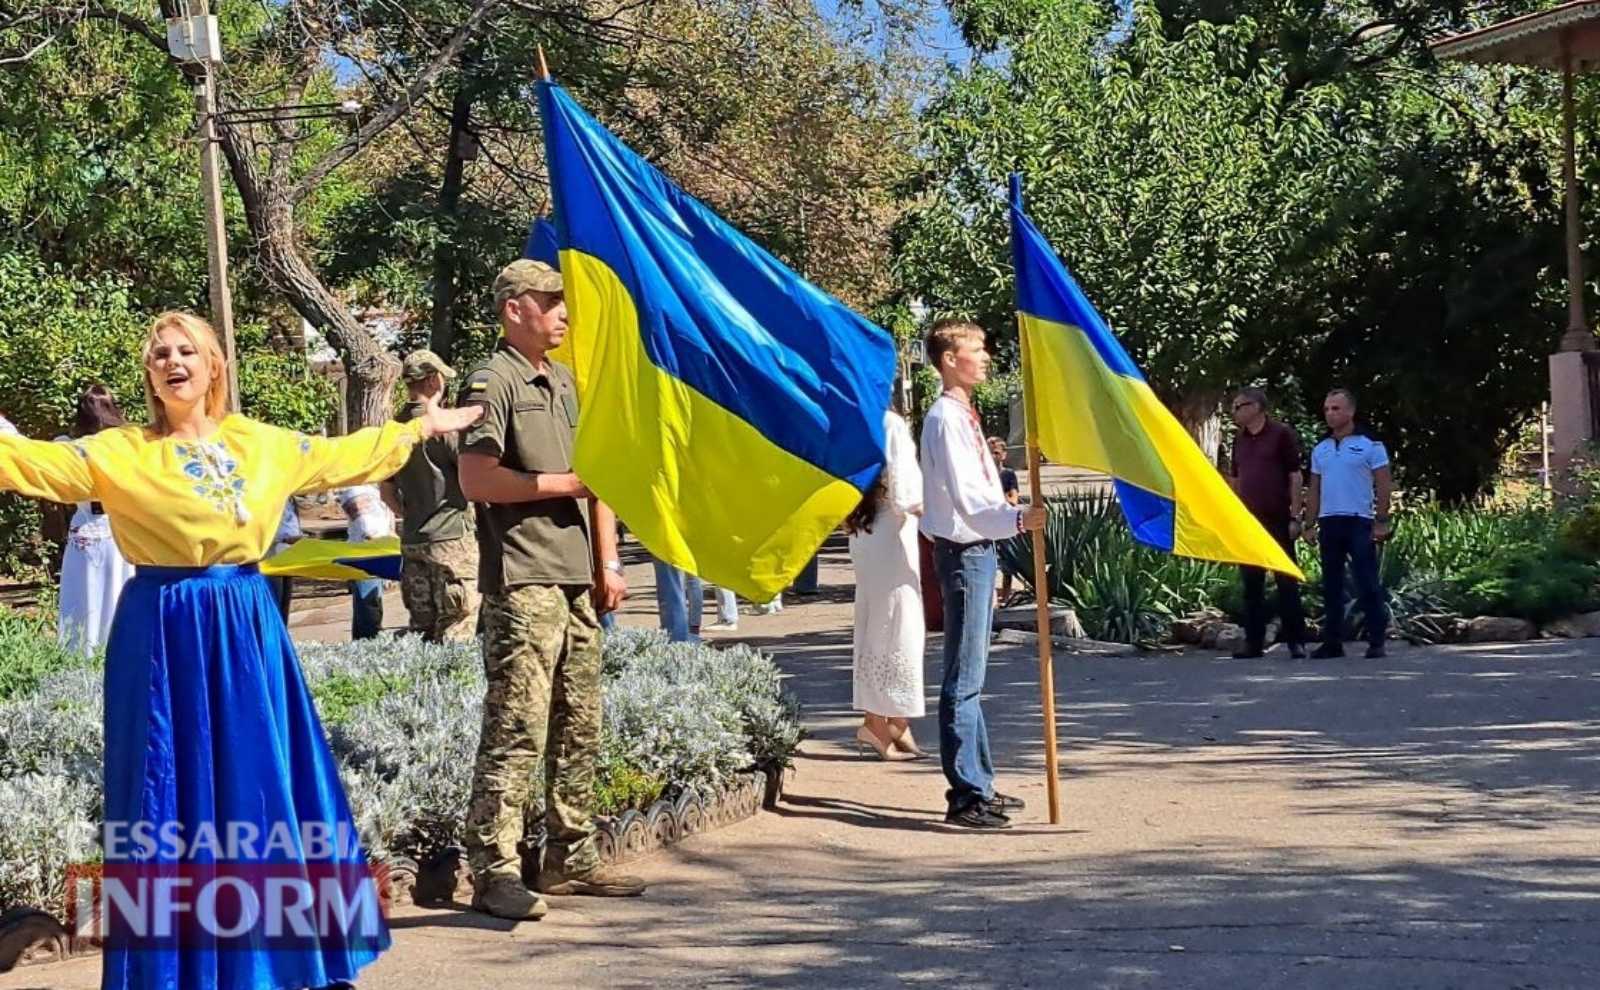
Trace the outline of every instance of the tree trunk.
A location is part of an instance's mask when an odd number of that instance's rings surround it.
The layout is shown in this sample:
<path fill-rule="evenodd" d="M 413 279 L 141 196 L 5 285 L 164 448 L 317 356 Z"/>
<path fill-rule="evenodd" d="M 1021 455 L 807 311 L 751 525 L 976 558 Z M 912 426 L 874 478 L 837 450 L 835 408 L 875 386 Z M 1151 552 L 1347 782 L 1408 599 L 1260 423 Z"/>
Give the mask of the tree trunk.
<path fill-rule="evenodd" d="M 1215 390 L 1207 389 L 1182 396 L 1173 406 L 1174 413 L 1187 432 L 1191 435 L 1212 464 L 1217 465 L 1221 445 L 1222 427 L 1220 412 L 1223 394 Z"/>
<path fill-rule="evenodd" d="M 297 128 L 284 118 L 272 123 L 278 139 L 268 153 L 265 174 L 259 166 L 255 147 L 243 132 L 222 120 L 216 136 L 240 195 L 250 232 L 257 241 L 256 254 L 268 280 L 302 317 L 320 329 L 343 360 L 347 376 L 346 409 L 351 429 L 379 424 L 391 418 L 393 389 L 401 363 L 389 354 L 325 284 L 300 249 L 293 210 L 332 173 L 408 114 L 503 5 L 503 0 L 474 0 L 472 10 L 430 62 L 415 74 L 402 93 L 364 123 L 342 143 L 325 154 L 296 177 L 293 169 Z M 107 17 L 164 53 L 166 45 L 158 30 L 139 18 L 116 11 L 88 11 L 85 16 Z M 287 105 L 299 103 L 322 55 L 312 46 L 286 92 Z M 183 12 L 177 0 L 161 0 L 162 15 L 169 18 Z M 173 63 L 192 83 L 196 70 Z"/>
<path fill-rule="evenodd" d="M 453 99 L 444 173 L 438 197 L 438 209 L 441 234 L 436 244 L 432 283 L 432 323 L 429 347 L 448 363 L 452 357 L 454 334 L 453 311 L 456 292 L 457 220 L 465 163 L 463 143 L 468 140 L 472 101 L 468 82 L 464 77 L 458 83 Z"/>
<path fill-rule="evenodd" d="M 261 229 L 254 232 L 259 240 L 259 259 L 270 281 L 304 318 L 320 329 L 343 360 L 347 375 L 346 410 L 351 429 L 382 424 L 392 417 L 392 397 L 401 366 L 321 280 L 301 253 L 295 233 L 292 207 L 280 201 L 261 211 Z"/>

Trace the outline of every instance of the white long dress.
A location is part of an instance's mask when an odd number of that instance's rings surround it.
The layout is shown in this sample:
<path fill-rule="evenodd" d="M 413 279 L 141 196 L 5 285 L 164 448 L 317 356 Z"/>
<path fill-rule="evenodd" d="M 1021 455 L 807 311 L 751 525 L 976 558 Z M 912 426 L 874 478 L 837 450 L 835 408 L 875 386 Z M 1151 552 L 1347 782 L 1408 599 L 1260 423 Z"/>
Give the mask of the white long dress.
<path fill-rule="evenodd" d="M 59 642 L 68 649 L 90 656 L 107 643 L 118 599 L 126 582 L 132 578 L 135 569 L 123 557 L 113 539 L 109 517 L 93 512 L 89 503 L 80 503 L 70 523 L 62 565 L 58 633 Z"/>
<path fill-rule="evenodd" d="M 885 417 L 886 452 L 885 491 L 870 532 L 852 535 L 849 546 L 856 576 L 854 634 L 853 708 L 887 717 L 917 718 L 926 714 L 923 682 L 925 629 L 921 595 L 916 515 L 922 507 L 922 478 L 915 446 L 909 427 L 901 417 L 891 411 Z"/>

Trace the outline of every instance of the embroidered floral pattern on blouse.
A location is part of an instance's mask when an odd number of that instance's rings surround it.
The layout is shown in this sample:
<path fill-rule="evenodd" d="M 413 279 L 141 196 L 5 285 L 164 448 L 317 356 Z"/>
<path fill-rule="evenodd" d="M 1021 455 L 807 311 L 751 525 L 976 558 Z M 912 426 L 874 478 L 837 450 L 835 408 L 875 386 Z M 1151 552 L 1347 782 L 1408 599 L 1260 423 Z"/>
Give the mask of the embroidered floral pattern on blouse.
<path fill-rule="evenodd" d="M 246 480 L 236 475 L 238 463 L 222 444 L 216 441 L 195 441 L 176 444 L 175 451 L 182 460 L 182 470 L 191 481 L 194 493 L 207 500 L 219 511 L 233 514 L 242 524 L 250 517 L 244 505 Z"/>

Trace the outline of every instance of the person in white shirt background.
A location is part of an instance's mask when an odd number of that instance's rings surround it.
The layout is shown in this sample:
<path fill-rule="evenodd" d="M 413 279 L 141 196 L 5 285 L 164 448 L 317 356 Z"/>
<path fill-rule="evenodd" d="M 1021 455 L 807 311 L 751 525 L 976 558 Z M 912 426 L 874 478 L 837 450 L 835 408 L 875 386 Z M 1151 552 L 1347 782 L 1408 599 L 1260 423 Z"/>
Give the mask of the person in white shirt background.
<path fill-rule="evenodd" d="M 377 486 L 364 485 L 340 489 L 336 497 L 349 522 L 347 534 L 347 542 L 360 543 L 394 534 L 394 516 L 383 502 Z M 350 583 L 352 599 L 352 640 L 377 637 L 383 626 L 383 579 L 371 578 Z"/>
<path fill-rule="evenodd" d="M 995 791 L 993 762 L 981 703 L 994 607 L 997 559 L 994 541 L 1044 527 L 1045 511 L 1042 507 L 1020 508 L 1007 503 L 996 466 L 972 402 L 972 389 L 987 378 L 989 360 L 983 330 L 969 321 L 945 319 L 932 325 L 925 342 L 928 360 L 940 374 L 943 390 L 923 420 L 920 464 L 924 481 L 924 509 L 919 528 L 933 543 L 933 558 L 943 598 L 944 669 L 939 703 L 940 759 L 948 784 L 946 822 L 971 829 L 1009 828 L 1009 815 L 1024 808 L 1022 800 Z"/>
<path fill-rule="evenodd" d="M 97 502 L 79 502 L 70 523 L 62 561 L 58 623 L 58 641 L 67 649 L 91 656 L 104 646 L 109 638 L 113 617 L 124 585 L 133 577 L 134 569 L 121 554 L 114 540 L 109 520 Z M 96 383 L 79 395 L 71 439 L 82 438 L 124 424 L 124 418 L 108 388 Z"/>

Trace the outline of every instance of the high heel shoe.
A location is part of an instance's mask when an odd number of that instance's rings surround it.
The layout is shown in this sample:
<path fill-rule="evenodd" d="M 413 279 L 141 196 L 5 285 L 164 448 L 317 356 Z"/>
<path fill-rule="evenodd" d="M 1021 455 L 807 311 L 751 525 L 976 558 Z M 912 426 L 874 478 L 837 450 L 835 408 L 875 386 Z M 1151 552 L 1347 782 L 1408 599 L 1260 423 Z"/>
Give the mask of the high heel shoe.
<path fill-rule="evenodd" d="M 908 755 L 912 759 L 921 759 L 926 758 L 928 754 L 918 746 L 908 725 L 891 741 L 891 745 L 897 750 Z"/>
<path fill-rule="evenodd" d="M 870 730 L 864 726 L 859 726 L 855 735 L 856 750 L 863 755 L 869 747 L 877 753 L 880 758 L 885 761 L 902 761 L 912 759 L 910 755 L 899 751 L 890 743 L 886 743 Z"/>

